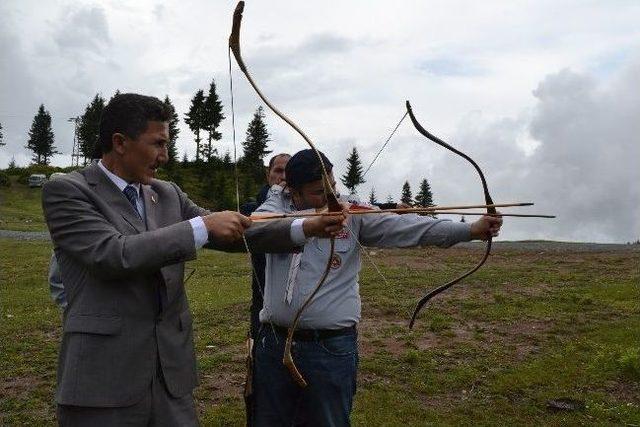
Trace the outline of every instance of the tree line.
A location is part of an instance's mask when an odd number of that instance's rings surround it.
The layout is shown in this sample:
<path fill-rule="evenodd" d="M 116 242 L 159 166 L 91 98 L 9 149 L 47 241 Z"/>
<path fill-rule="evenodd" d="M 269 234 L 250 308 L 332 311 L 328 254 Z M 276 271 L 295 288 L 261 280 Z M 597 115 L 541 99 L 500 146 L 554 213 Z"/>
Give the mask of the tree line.
<path fill-rule="evenodd" d="M 195 162 L 208 162 L 219 155 L 214 143 L 222 138 L 222 134 L 217 130 L 225 117 L 222 104 L 217 93 L 215 81 L 211 80 L 206 96 L 203 90 L 198 90 L 192 98 L 190 107 L 183 119 L 195 136 L 196 149 Z M 77 118 L 76 134 L 79 152 L 84 164 L 101 155 L 98 142 L 100 117 L 107 102 L 99 92 L 86 106 L 83 114 Z M 25 148 L 31 151 L 33 165 L 49 165 L 53 155 L 61 153 L 56 149 L 51 114 L 42 103 L 32 121 Z M 262 107 L 258 107 L 247 129 L 247 137 L 242 143 L 246 162 L 255 163 L 270 152 L 266 148 L 270 139 L 264 123 L 264 113 Z M 167 94 L 163 101 L 173 113 L 169 125 L 169 142 L 168 146 L 169 168 L 179 162 L 176 143 L 180 130 L 178 126 L 180 118 Z M 0 122 L 0 147 L 5 145 L 2 125 Z M 114 96 L 121 93 L 117 90 Z"/>
<path fill-rule="evenodd" d="M 238 176 L 237 190 L 243 200 L 251 199 L 265 182 L 264 161 L 266 156 L 272 152 L 268 147 L 271 137 L 264 121 L 264 109 L 259 105 L 248 125 L 242 142 L 243 154 L 234 165 L 228 150 L 221 156 L 215 142 L 222 140 L 222 134 L 219 130 L 222 121 L 226 118 L 217 91 L 215 80 L 211 80 L 207 93 L 201 89 L 197 90 L 191 100 L 189 108 L 182 118 L 194 135 L 195 149 L 195 160 L 189 161 L 186 151 L 179 160 L 176 143 L 178 138 L 180 117 L 169 97 L 165 95 L 163 102 L 172 112 L 169 124 L 168 160 L 161 177 L 172 180 L 189 190 L 191 194 L 205 205 L 218 209 L 234 209 L 236 195 L 236 172 Z M 99 92 L 86 106 L 83 114 L 76 119 L 76 135 L 79 153 L 85 165 L 92 159 L 101 157 L 99 141 L 99 125 L 101 115 L 107 103 Z M 51 115 L 42 103 L 33 119 L 26 147 L 31 151 L 33 165 L 48 166 L 53 155 L 58 154 L 51 122 Z M 355 146 L 347 158 L 347 171 L 340 179 L 352 194 L 365 182 L 362 164 Z M 409 182 L 404 182 L 399 201 L 408 205 L 422 207 L 433 206 L 433 195 L 428 181 L 425 177 L 420 183 L 417 195 L 413 197 Z M 369 195 L 369 202 L 373 204 L 379 203 L 373 187 Z M 4 146 L 2 128 L 0 122 L 0 147 Z M 390 194 L 385 202 L 391 203 L 395 200 Z M 10 168 L 16 168 L 13 159 Z M 121 92 L 116 91 L 115 96 Z"/>
<path fill-rule="evenodd" d="M 424 177 L 420 183 L 418 192 L 414 198 L 409 182 L 406 180 L 402 187 L 400 201 L 405 204 L 416 207 L 427 207 L 434 206 L 433 197 L 430 185 L 427 179 Z M 357 192 L 357 187 L 365 182 L 362 164 L 357 150 L 354 146 L 347 159 L 347 172 L 341 177 L 341 181 L 349 191 L 353 194 Z M 370 204 L 380 204 L 375 191 L 375 187 L 371 187 L 368 200 Z M 390 194 L 384 203 L 394 203 L 394 199 Z"/>

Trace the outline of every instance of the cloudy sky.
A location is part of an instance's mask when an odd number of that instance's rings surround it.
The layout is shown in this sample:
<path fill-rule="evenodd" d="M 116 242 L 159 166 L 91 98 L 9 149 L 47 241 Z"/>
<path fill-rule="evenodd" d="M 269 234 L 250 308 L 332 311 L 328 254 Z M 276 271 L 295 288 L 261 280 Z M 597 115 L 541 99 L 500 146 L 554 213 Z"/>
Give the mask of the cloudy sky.
<path fill-rule="evenodd" d="M 422 125 L 475 158 L 485 172 L 494 201 L 535 201 L 527 212 L 557 214 L 557 220 L 507 220 L 500 239 L 544 239 L 625 243 L 640 237 L 640 1 L 579 1 L 484 2 L 470 1 L 317 1 L 249 1 L 245 8 L 241 41 L 245 61 L 264 93 L 300 126 L 334 162 L 336 174 L 344 174 L 348 152 L 356 146 L 366 167 L 404 112 L 404 101 L 409 98 Z M 0 148 L 0 169 L 13 158 L 22 166 L 31 158 L 24 148 L 30 124 L 41 102 L 52 114 L 57 149 L 64 153 L 54 158 L 54 165 L 69 165 L 74 127 L 66 119 L 80 114 L 97 92 L 108 98 L 118 89 L 159 96 L 169 95 L 181 116 L 187 111 L 191 96 L 215 79 L 226 112 L 219 152 L 232 149 L 227 44 L 234 1 L 53 1 L 3 0 L 0 4 L 0 120 L 7 146 Z M 379 199 L 397 198 L 406 179 L 415 191 L 421 178 L 429 179 L 437 204 L 477 203 L 483 201 L 480 183 L 470 164 L 421 137 L 406 119 L 358 190 L 365 199 L 373 186 Z M 240 138 L 260 101 L 233 63 L 236 130 Z M 271 150 L 293 152 L 307 147 L 287 125 L 268 111 L 267 124 L 272 136 Z M 180 153 L 194 154 L 193 136 L 183 123 L 178 145 Z"/>

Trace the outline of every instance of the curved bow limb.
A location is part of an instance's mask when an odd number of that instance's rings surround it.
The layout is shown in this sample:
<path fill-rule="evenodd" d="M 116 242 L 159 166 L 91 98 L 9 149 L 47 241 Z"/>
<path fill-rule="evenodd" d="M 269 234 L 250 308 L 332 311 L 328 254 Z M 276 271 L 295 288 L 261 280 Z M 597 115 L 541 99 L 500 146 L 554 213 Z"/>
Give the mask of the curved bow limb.
<path fill-rule="evenodd" d="M 328 173 L 326 169 L 320 153 L 307 135 L 290 119 L 273 105 L 260 90 L 250 74 L 241 56 L 240 41 L 240 34 L 242 15 L 244 8 L 244 1 L 240 1 L 235 8 L 233 19 L 232 30 L 229 40 L 229 48 L 233 54 L 240 69 L 260 98 L 274 113 L 292 127 L 305 141 L 314 152 L 317 157 L 321 167 L 323 176 L 323 187 L 328 206 L 329 211 L 333 211 L 342 210 L 331 184 Z M 330 271 L 335 247 L 334 238 L 331 238 L 329 256 L 325 270 L 314 290 L 296 313 L 292 324 L 288 330 L 287 339 L 285 343 L 285 352 L 283 358 L 283 364 L 287 367 L 294 379 L 302 388 L 308 385 L 295 365 L 291 353 L 291 349 L 293 341 L 293 337 L 302 313 L 311 302 L 314 297 L 325 282 Z"/>
<path fill-rule="evenodd" d="M 229 47 L 233 54 L 240 69 L 260 98 L 274 113 L 288 124 L 300 135 L 315 153 L 320 163 L 325 181 L 324 185 L 328 203 L 329 211 L 336 211 L 341 209 L 328 178 L 328 174 L 323 161 L 318 150 L 306 133 L 288 117 L 272 104 L 259 88 L 253 79 L 246 66 L 241 56 L 240 39 L 240 34 L 242 15 L 244 8 L 244 1 L 239 1 L 234 12 L 232 30 L 229 40 Z"/>
<path fill-rule="evenodd" d="M 429 132 L 418 122 L 413 112 L 409 101 L 407 99 L 406 104 L 406 108 L 410 118 L 415 128 L 424 136 L 433 142 L 457 154 L 470 162 L 478 173 L 481 181 L 486 205 L 494 205 L 493 201 L 489 193 L 488 187 L 483 173 L 477 163 L 470 157 Z M 485 252 L 478 264 L 471 269 L 457 277 L 429 292 L 419 300 L 414 310 L 408 327 L 412 329 L 418 314 L 428 301 L 437 295 L 446 290 L 477 271 L 486 261 L 490 253 L 492 244 L 492 239 L 490 236 L 487 241 Z M 488 214 L 496 214 L 496 208 L 491 206 L 486 209 Z"/>

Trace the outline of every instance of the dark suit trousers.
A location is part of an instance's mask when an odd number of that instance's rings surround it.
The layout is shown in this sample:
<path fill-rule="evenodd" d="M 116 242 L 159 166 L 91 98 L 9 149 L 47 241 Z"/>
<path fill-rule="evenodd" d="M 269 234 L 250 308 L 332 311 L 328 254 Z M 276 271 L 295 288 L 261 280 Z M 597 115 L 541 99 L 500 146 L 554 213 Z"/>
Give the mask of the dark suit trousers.
<path fill-rule="evenodd" d="M 59 426 L 70 427 L 81 427 L 88 426 L 92 427 L 133 426 L 160 426 L 165 427 L 181 426 L 199 426 L 198 422 L 193 397 L 191 393 L 179 398 L 174 398 L 168 393 L 161 373 L 157 372 L 153 379 L 148 391 L 140 401 L 128 407 L 104 408 L 57 405 L 57 415 Z"/>

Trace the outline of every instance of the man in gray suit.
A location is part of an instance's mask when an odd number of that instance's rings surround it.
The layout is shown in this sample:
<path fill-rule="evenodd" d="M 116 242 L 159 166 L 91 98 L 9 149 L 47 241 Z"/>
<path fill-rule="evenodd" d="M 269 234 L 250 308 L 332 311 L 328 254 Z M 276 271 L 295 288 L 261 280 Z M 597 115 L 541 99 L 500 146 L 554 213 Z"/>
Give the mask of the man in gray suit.
<path fill-rule="evenodd" d="M 83 169 L 47 183 L 43 191 L 43 208 L 69 303 L 64 314 L 62 343 L 60 348 L 56 397 L 59 425 L 115 426 L 120 425 L 197 425 L 192 392 L 197 383 L 191 316 L 183 284 L 184 262 L 196 258 L 196 250 L 203 246 L 226 250 L 242 250 L 244 235 L 253 252 L 288 252 L 304 244 L 306 236 L 325 237 L 341 229 L 344 217 L 320 217 L 304 220 L 285 220 L 255 224 L 237 212 L 210 213 L 194 204 L 175 184 L 154 179 L 155 170 L 167 161 L 168 123 L 170 111 L 156 98 L 133 94 L 115 95 L 103 111 L 100 126 L 101 160 Z"/>

